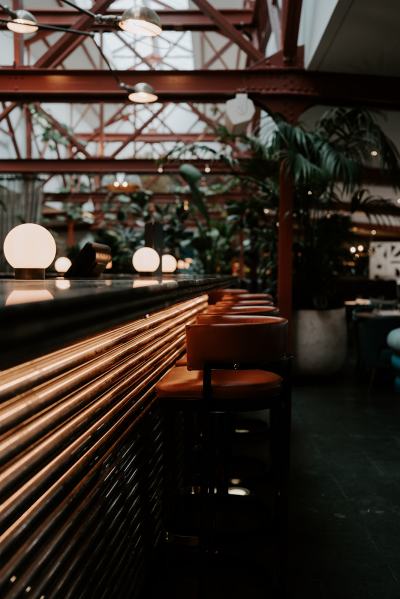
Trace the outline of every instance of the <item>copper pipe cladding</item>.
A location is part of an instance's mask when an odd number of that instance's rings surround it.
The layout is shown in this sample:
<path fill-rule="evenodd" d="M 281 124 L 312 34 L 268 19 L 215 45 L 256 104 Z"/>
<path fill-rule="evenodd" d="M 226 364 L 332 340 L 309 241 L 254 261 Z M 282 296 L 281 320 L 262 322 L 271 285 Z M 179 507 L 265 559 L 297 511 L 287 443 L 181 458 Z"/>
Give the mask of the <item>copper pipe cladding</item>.
<path fill-rule="evenodd" d="M 154 387 L 158 380 L 184 351 L 185 326 L 207 307 L 207 295 L 202 295 L 159 311 L 144 318 L 119 326 L 58 351 L 0 373 L 0 552 L 2 556 L 0 575 L 0 596 L 8 599 L 27 593 L 36 598 L 93 596 L 100 597 L 135 597 L 139 591 L 147 555 L 155 545 L 162 531 L 163 450 L 159 416 L 154 400 Z"/>

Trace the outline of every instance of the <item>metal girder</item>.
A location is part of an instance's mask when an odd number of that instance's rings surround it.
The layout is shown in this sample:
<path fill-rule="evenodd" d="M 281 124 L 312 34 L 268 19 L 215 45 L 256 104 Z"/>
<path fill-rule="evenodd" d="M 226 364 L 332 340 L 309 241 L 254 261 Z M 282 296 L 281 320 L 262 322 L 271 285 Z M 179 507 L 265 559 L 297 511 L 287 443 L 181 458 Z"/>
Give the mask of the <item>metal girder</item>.
<path fill-rule="evenodd" d="M 285 64 L 292 64 L 296 61 L 297 48 L 297 44 L 300 22 L 302 4 L 302 0 L 284 0 L 282 8 L 282 37 L 281 35 L 282 42 L 283 60 Z"/>
<path fill-rule="evenodd" d="M 123 191 L 109 192 L 111 191 L 97 191 L 93 192 L 81 192 L 59 193 L 44 193 L 44 202 L 53 202 L 55 201 L 65 203 L 85 203 L 90 200 L 103 202 L 106 199 L 114 196 L 117 198 Z M 168 193 L 164 192 L 156 192 L 151 195 L 151 200 L 160 203 L 172 203 L 176 202 L 177 197 L 188 198 L 188 192 L 172 192 Z M 214 203 L 224 203 L 229 200 L 236 201 L 246 198 L 244 193 L 230 191 L 225 194 L 215 194 L 211 196 L 207 196 L 207 202 Z M 148 191 L 152 190 L 144 190 Z"/>
<path fill-rule="evenodd" d="M 189 10 L 161 10 L 156 12 L 160 17 L 164 31 L 176 30 L 189 31 L 205 31 L 209 30 L 214 31 L 218 29 L 216 23 L 208 16 L 199 11 Z M 35 15 L 39 22 L 51 25 L 66 27 L 75 27 L 76 20 L 79 15 L 76 10 L 57 8 L 52 9 L 36 8 L 32 9 L 26 8 Z M 249 9 L 236 10 L 232 9 L 225 9 L 219 11 L 229 22 L 233 26 L 239 29 L 247 29 L 253 27 L 253 12 Z M 111 31 L 112 27 L 108 24 L 101 23 L 97 23 L 93 22 L 87 24 L 86 30 L 99 31 Z M 121 16 L 123 11 L 117 11 L 104 12 L 104 14 Z"/>
<path fill-rule="evenodd" d="M 122 159 L 118 160 L 103 158 L 97 158 L 95 159 L 30 159 L 10 159 L 0 160 L 0 173 L 17 174 L 39 174 L 44 173 L 63 174 L 106 174 L 122 172 L 140 174 L 157 174 L 158 164 L 157 160 L 147 159 Z M 229 174 L 233 172 L 224 162 L 212 162 L 205 160 L 184 161 L 192 164 L 204 172 L 205 165 L 210 166 L 211 170 L 210 175 L 221 174 Z M 181 162 L 172 162 L 163 165 L 163 172 L 166 174 L 178 173 Z"/>
<path fill-rule="evenodd" d="M 259 61 L 265 58 L 264 54 L 239 32 L 225 17 L 220 11 L 215 8 L 206 0 L 193 0 L 193 1 L 203 13 L 209 17 L 217 25 L 219 30 L 239 47 L 247 56 L 255 61 Z"/>
<path fill-rule="evenodd" d="M 138 136 L 143 132 L 145 128 L 149 126 L 161 113 L 164 109 L 166 105 L 161 105 L 158 110 L 151 114 L 147 120 L 133 133 L 126 139 L 122 141 L 120 146 L 113 152 L 111 158 L 115 158 L 129 143 L 135 141 Z"/>
<path fill-rule="evenodd" d="M 250 70 L 166 71 L 140 71 L 140 80 L 151 84 L 159 95 L 160 101 L 183 102 L 194 101 L 203 102 L 224 102 L 239 90 L 247 91 L 260 106 L 266 109 L 278 109 L 288 101 L 305 108 L 316 104 L 349 105 L 359 105 L 400 110 L 400 87 L 398 78 L 366 75 L 342 74 L 306 71 L 295 68 L 279 68 L 271 67 Z M 0 68 L 0 101 L 14 100 L 21 102 L 41 101 L 52 102 L 114 102 L 127 103 L 126 92 L 118 88 L 112 74 L 107 71 L 76 70 L 18 69 Z M 138 72 L 122 71 L 118 75 L 129 85 L 134 85 L 139 79 Z"/>
<path fill-rule="evenodd" d="M 174 142 L 193 143 L 197 141 L 210 142 L 216 140 L 216 134 L 206 133 L 155 133 L 143 133 L 136 135 L 134 141 L 138 142 L 155 144 L 160 143 Z M 131 134 L 115 132 L 107 132 L 102 135 L 102 132 L 97 132 L 94 137 L 94 133 L 80 133 L 75 133 L 75 137 L 81 140 L 97 142 L 100 137 L 103 137 L 103 142 L 122 142 L 127 140 L 133 136 Z"/>
<path fill-rule="evenodd" d="M 271 31 L 271 24 L 269 18 L 266 0 L 256 0 L 254 8 L 254 14 L 256 26 L 256 32 L 258 43 L 259 50 L 265 55 L 266 48 Z"/>
<path fill-rule="evenodd" d="M 77 36 L 69 33 L 65 33 L 44 53 L 36 63 L 35 66 L 39 68 L 50 68 L 58 66 L 83 42 L 83 36 Z M 89 15 L 77 13 L 73 23 L 73 28 L 84 30 L 94 20 Z M 92 9 L 95 14 L 100 13 L 107 9 L 113 0 L 96 0 L 92 8 Z"/>

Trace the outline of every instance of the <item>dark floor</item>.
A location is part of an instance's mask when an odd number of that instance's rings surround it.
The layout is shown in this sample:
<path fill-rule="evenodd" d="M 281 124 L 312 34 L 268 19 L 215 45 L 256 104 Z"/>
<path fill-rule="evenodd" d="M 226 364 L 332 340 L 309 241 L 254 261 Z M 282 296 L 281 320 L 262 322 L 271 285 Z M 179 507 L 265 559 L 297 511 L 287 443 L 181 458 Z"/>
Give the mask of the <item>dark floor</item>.
<path fill-rule="evenodd" d="M 288 578 L 290 599 L 400 599 L 400 396 L 393 395 L 390 385 L 384 387 L 377 381 L 369 397 L 364 381 L 357 381 L 351 376 L 314 383 L 302 383 L 295 386 L 293 401 L 292 453 L 290 507 L 290 561 Z M 271 552 L 273 548 L 267 538 L 266 505 L 254 496 L 264 494 L 257 475 L 257 462 L 248 461 L 248 480 L 244 480 L 246 467 L 246 458 L 238 463 L 238 474 L 255 495 L 232 498 L 232 510 L 244 508 L 245 518 L 234 516 L 232 529 L 239 532 L 224 545 L 222 540 L 221 550 L 211 563 L 201 563 L 195 552 L 169 549 L 162 558 L 164 571 L 155 587 L 155 597 L 163 589 L 167 597 L 180 599 L 224 597 L 254 599 L 278 596 L 272 592 L 273 569 Z M 251 442 L 243 437 L 239 442 L 250 454 L 263 455 L 264 434 L 255 434 Z"/>

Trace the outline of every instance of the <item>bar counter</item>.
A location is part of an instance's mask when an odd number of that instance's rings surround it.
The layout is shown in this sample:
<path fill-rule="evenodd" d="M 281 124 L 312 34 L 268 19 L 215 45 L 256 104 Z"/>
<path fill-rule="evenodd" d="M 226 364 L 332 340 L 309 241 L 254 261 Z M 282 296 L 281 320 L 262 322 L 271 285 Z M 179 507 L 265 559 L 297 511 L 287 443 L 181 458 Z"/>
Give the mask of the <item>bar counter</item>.
<path fill-rule="evenodd" d="M 232 277 L 186 277 L 160 280 L 115 278 L 87 281 L 48 280 L 44 282 L 0 281 L 1 370 L 0 375 L 0 551 L 0 596 L 5 599 L 29 596 L 38 599 L 61 598 L 135 598 L 140 596 L 154 552 L 163 536 L 163 513 L 165 486 L 165 461 L 163 423 L 155 397 L 155 384 L 184 351 L 185 327 L 207 306 L 207 290 L 232 284 Z"/>

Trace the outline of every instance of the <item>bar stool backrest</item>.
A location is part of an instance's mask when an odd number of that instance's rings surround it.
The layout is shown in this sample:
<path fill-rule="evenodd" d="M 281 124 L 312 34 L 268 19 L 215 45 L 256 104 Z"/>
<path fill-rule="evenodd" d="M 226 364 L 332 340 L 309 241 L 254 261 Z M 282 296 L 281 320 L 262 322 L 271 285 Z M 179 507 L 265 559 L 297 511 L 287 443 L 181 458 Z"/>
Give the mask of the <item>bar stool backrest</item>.
<path fill-rule="evenodd" d="M 214 324 L 194 324 L 186 326 L 187 364 L 188 370 L 202 370 L 209 365 L 216 367 L 230 364 L 239 367 L 249 367 L 258 368 L 273 362 L 278 362 L 287 354 L 287 339 L 288 323 L 286 319 L 280 318 L 274 323 L 266 323 L 260 324 L 256 323 Z"/>
<path fill-rule="evenodd" d="M 210 290 L 208 294 L 209 298 L 209 303 L 212 304 L 216 303 L 219 300 L 225 295 L 227 294 L 231 297 L 238 297 L 239 295 L 248 293 L 247 289 L 231 289 L 222 288 L 218 289 Z"/>
<path fill-rule="evenodd" d="M 273 316 L 230 314 L 210 314 L 205 313 L 197 315 L 196 324 L 217 324 L 215 323 L 226 324 L 274 324 L 282 320 L 282 318 Z"/>
<path fill-rule="evenodd" d="M 212 305 L 207 308 L 207 313 L 212 314 L 219 314 L 223 313 L 236 314 L 261 315 L 265 316 L 270 315 L 277 315 L 278 309 L 274 306 L 224 306 Z"/>
<path fill-rule="evenodd" d="M 262 306 L 267 305 L 273 305 L 273 302 L 269 300 L 239 300 L 238 302 L 229 300 L 221 300 L 216 303 L 217 306 L 222 305 L 240 306 L 244 306 L 249 305 L 249 306 L 260 305 Z"/>
<path fill-rule="evenodd" d="M 231 301 L 235 302 L 250 301 L 258 300 L 263 301 L 273 301 L 272 295 L 264 293 L 256 294 L 251 294 L 247 293 L 241 294 L 232 294 L 228 293 L 221 296 L 220 299 L 222 301 Z"/>

